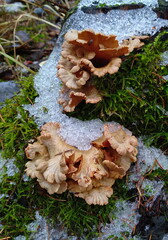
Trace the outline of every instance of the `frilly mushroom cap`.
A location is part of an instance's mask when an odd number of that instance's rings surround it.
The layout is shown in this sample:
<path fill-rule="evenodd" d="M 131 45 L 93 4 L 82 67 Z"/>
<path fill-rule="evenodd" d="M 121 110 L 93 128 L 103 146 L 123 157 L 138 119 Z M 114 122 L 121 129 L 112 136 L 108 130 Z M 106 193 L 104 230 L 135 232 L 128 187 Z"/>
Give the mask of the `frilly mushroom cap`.
<path fill-rule="evenodd" d="M 78 45 L 70 44 L 69 42 L 65 41 L 64 42 L 62 46 L 62 50 L 61 54 L 62 58 L 60 59 L 59 63 L 62 64 L 63 59 L 66 59 L 73 62 L 73 63 L 77 63 L 79 62 L 81 58 L 91 59 L 95 57 L 95 53 L 92 51 L 86 50 L 85 48 L 77 46 Z"/>
<path fill-rule="evenodd" d="M 80 162 L 78 170 L 74 173 L 72 174 L 71 178 L 76 181 L 77 181 L 80 186 L 87 187 L 92 183 L 92 178 L 95 177 L 96 179 L 100 179 L 104 176 L 108 174 L 101 164 L 101 163 L 103 159 L 103 155 L 101 151 L 93 147 L 87 151 L 80 151 L 76 152 L 76 156 L 77 154 L 80 158 Z"/>
<path fill-rule="evenodd" d="M 105 124 L 104 127 L 104 135 L 105 137 L 108 141 L 113 149 L 114 149 L 121 155 L 129 155 L 130 158 L 132 162 L 136 161 L 136 156 L 138 152 L 136 147 L 138 146 L 138 142 L 135 136 L 128 135 L 121 127 L 118 131 L 111 133 L 109 129 L 109 126 Z"/>
<path fill-rule="evenodd" d="M 53 183 L 55 181 L 57 183 L 61 183 L 61 182 L 66 180 L 66 174 L 68 171 L 68 167 L 67 167 L 64 154 L 62 154 L 64 153 L 56 155 L 53 159 L 52 157 L 48 162 L 48 166 L 46 170 L 43 173 L 44 178 L 50 183 Z"/>
<path fill-rule="evenodd" d="M 103 187 L 94 188 L 89 191 L 86 191 L 82 193 L 76 193 L 75 196 L 82 198 L 84 198 L 87 203 L 87 204 L 92 205 L 90 204 L 97 205 L 107 205 L 108 203 L 108 199 L 113 193 L 113 189 L 111 187 L 105 186 L 101 186 Z"/>
<path fill-rule="evenodd" d="M 136 38 L 134 39 L 130 38 L 132 39 L 124 40 L 123 39 L 122 45 L 127 46 L 128 46 L 129 50 L 129 52 L 132 52 L 134 49 L 142 47 L 144 44 L 144 43 L 139 40 L 141 39 Z"/>
<path fill-rule="evenodd" d="M 27 148 L 25 150 L 26 157 L 29 159 L 31 159 L 35 160 L 39 158 L 39 157 L 48 158 L 48 152 L 46 147 L 38 142 L 36 142 L 32 144 L 28 144 Z"/>
<path fill-rule="evenodd" d="M 108 203 L 108 199 L 113 193 L 112 187 L 116 179 L 125 176 L 126 172 L 129 168 L 132 161 L 136 161 L 137 150 L 136 148 L 138 144 L 136 138 L 121 128 L 117 128 L 111 124 L 104 124 L 104 133 L 102 137 L 92 142 L 92 146 L 89 150 L 85 151 L 80 150 L 66 143 L 58 134 L 60 126 L 59 124 L 50 122 L 45 124 L 41 129 L 41 134 L 37 139 L 38 141 L 32 144 L 29 144 L 25 151 L 28 158 L 32 160 L 26 163 L 26 170 L 27 175 L 33 178 L 36 178 L 42 188 L 45 188 L 49 194 L 65 192 L 67 189 L 75 194 L 75 196 L 83 198 L 89 204 L 95 204 L 104 205 Z"/>
<path fill-rule="evenodd" d="M 66 60 L 67 59 L 62 58 L 62 62 L 58 65 L 58 71 L 57 75 L 66 86 L 67 88 L 72 89 L 80 89 L 81 87 L 81 86 L 85 85 L 87 81 L 90 77 L 90 74 L 86 71 L 82 69 L 81 68 L 79 65 L 76 65 L 71 62 Z"/>
<path fill-rule="evenodd" d="M 99 77 L 103 76 L 107 73 L 113 74 L 117 72 L 119 68 L 121 63 L 121 59 L 119 57 L 129 53 L 129 48 L 128 46 L 123 44 L 119 46 L 119 44 L 117 40 L 115 35 L 108 35 L 108 36 L 100 33 L 96 33 L 92 30 L 86 30 L 80 31 L 74 30 L 70 30 L 65 36 L 65 40 L 72 45 L 80 47 L 81 51 L 85 52 L 85 50 L 87 54 L 80 54 L 82 60 L 77 62 L 77 58 L 73 56 L 72 55 L 72 50 L 70 55 L 65 55 L 63 51 L 63 54 L 65 56 L 72 62 L 77 64 L 87 69 L 95 75 L 99 76 Z M 69 46 L 66 44 L 62 46 L 64 47 L 64 48 Z M 88 55 L 88 51 L 92 53 L 93 54 Z"/>
<path fill-rule="evenodd" d="M 94 104 L 101 101 L 102 99 L 102 98 L 95 87 L 87 84 L 87 85 L 81 88 L 80 91 L 76 90 L 69 91 L 68 97 L 67 98 L 63 97 L 63 96 L 59 98 L 58 102 L 63 106 L 65 112 L 70 112 L 74 111 L 75 107 L 82 101 L 85 100 L 86 103 L 90 103 Z"/>
<path fill-rule="evenodd" d="M 55 183 L 57 182 L 50 183 L 43 178 L 43 176 L 37 179 L 37 182 L 38 180 L 40 186 L 45 189 L 46 189 L 49 194 L 53 194 L 56 193 L 60 194 L 66 191 L 67 189 L 67 183 L 65 181 L 60 183 Z"/>
<path fill-rule="evenodd" d="M 52 158 L 59 154 L 63 153 L 65 151 L 73 151 L 74 147 L 70 145 L 65 143 L 58 134 L 58 133 L 60 126 L 58 123 L 50 122 L 48 123 L 46 123 L 41 129 L 41 136 L 37 138 L 39 142 L 45 146 L 46 146 L 47 149 L 49 153 L 50 158 Z"/>
<path fill-rule="evenodd" d="M 87 30 L 79 31 L 75 30 L 71 30 L 66 33 L 65 36 L 65 40 L 70 43 L 78 46 L 83 47 L 89 51 L 96 51 L 100 49 L 101 48 L 115 48 L 119 46 L 115 35 L 106 35 L 99 33 L 95 33 L 93 30 L 89 29 Z"/>
<path fill-rule="evenodd" d="M 115 58 L 117 57 L 113 58 L 109 61 L 108 60 L 106 61 L 102 58 L 103 59 L 97 58 L 96 58 L 91 61 L 90 61 L 86 59 L 82 59 L 81 61 L 81 65 L 82 65 L 95 75 L 98 75 L 96 76 L 101 77 L 105 75 L 106 73 L 113 74 L 117 72 L 122 62 L 120 58 Z"/>
<path fill-rule="evenodd" d="M 25 166 L 26 166 L 26 170 L 25 171 L 28 177 L 29 176 L 32 178 L 38 178 L 42 177 L 42 175 L 40 171 L 38 171 L 36 166 L 35 161 L 28 161 Z"/>
<path fill-rule="evenodd" d="M 28 144 L 27 148 L 25 150 L 26 157 L 29 159 L 32 159 L 32 161 L 27 162 L 26 165 L 26 171 L 25 169 L 26 174 L 32 178 L 36 178 L 41 177 L 41 172 L 39 172 L 47 167 L 47 162 L 49 155 L 46 147 L 38 142 L 36 142 L 32 144 Z M 40 158 L 40 163 L 39 161 Z"/>
<path fill-rule="evenodd" d="M 50 122 L 45 124 L 41 129 L 41 136 L 37 137 L 38 141 L 32 144 L 29 144 L 25 151 L 28 158 L 33 159 L 26 164 L 26 174 L 34 178 L 36 177 L 41 187 L 45 188 L 50 194 L 55 193 L 53 192 L 61 193 L 67 189 L 67 183 L 65 182 L 66 178 L 66 175 L 68 171 L 68 167 L 66 164 L 66 159 L 73 155 L 74 147 L 67 144 L 61 139 L 58 133 L 60 126 L 58 123 L 54 123 Z"/>
<path fill-rule="evenodd" d="M 97 140 L 92 142 L 93 146 L 97 147 L 103 151 L 105 158 L 103 162 L 103 164 L 107 167 L 109 172 L 109 176 L 115 179 L 124 177 L 125 175 L 127 170 L 130 168 L 131 162 L 135 162 L 137 160 L 136 157 L 138 151 L 137 150 L 138 141 L 137 140 L 134 136 L 131 136 L 131 133 L 126 133 L 121 127 L 117 130 L 114 128 L 112 124 L 105 124 L 104 127 L 104 134 L 102 137 Z"/>
<path fill-rule="evenodd" d="M 90 185 L 86 187 L 87 186 L 82 186 L 78 184 L 79 183 L 71 179 L 68 179 L 67 182 L 68 186 L 68 190 L 71 192 L 76 193 L 80 193 L 91 190 L 93 187 L 93 186 L 91 183 Z"/>

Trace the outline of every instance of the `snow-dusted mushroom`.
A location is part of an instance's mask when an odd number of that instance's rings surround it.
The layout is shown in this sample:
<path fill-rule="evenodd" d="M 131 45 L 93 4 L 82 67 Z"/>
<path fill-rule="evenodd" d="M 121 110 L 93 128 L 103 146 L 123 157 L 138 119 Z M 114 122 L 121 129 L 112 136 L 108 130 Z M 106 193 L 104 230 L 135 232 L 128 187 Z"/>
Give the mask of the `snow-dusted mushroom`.
<path fill-rule="evenodd" d="M 122 57 L 127 55 L 135 49 L 141 47 L 144 43 L 141 42 L 141 38 L 136 38 L 135 36 L 130 39 L 126 40 L 119 44 L 118 40 L 117 40 L 115 35 L 105 35 L 100 33 L 96 33 L 92 30 L 88 29 L 88 30 L 79 31 L 75 30 L 69 30 L 65 35 L 65 40 L 62 46 L 62 50 L 61 55 L 59 62 L 57 66 L 58 71 L 57 74 L 60 79 L 63 83 L 63 89 L 68 88 L 69 90 L 63 95 L 59 101 L 60 104 L 63 105 L 64 111 L 68 112 L 73 111 L 80 101 L 86 100 L 86 103 L 96 103 L 101 100 L 101 97 L 97 98 L 96 101 L 86 99 L 88 94 L 86 93 L 90 91 L 89 86 L 93 84 L 91 84 L 91 76 L 94 75 L 101 77 L 108 73 L 112 74 L 116 73 L 119 69 L 122 62 Z M 72 104 L 75 100 L 76 104 Z M 85 93 L 84 95 L 83 90 Z"/>
<path fill-rule="evenodd" d="M 137 150 L 136 148 L 138 144 L 137 139 L 128 131 L 126 131 L 120 127 L 118 128 L 112 124 L 105 124 L 103 136 L 92 142 L 92 146 L 88 151 L 80 150 L 75 147 L 68 144 L 60 137 L 58 132 L 60 127 L 59 123 L 53 123 L 51 122 L 44 125 L 41 130 L 41 134 L 37 139 L 38 141 L 32 144 L 29 144 L 25 150 L 27 158 L 32 159 L 26 163 L 26 170 L 27 175 L 33 178 L 36 178 L 42 188 L 46 189 L 49 194 L 57 193 L 60 194 L 68 190 L 73 193 L 78 197 L 82 198 L 89 204 L 93 204 L 104 205 L 108 203 L 108 199 L 113 193 L 112 187 L 116 179 L 121 178 L 126 175 L 126 173 L 129 168 L 131 163 L 136 161 Z"/>

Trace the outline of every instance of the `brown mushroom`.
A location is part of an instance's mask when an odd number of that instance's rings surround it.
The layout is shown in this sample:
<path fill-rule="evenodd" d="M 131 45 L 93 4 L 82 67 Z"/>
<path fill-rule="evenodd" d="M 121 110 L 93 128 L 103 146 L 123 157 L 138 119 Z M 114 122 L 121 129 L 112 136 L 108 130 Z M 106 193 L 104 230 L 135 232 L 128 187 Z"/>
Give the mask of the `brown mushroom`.
<path fill-rule="evenodd" d="M 49 194 L 57 193 L 61 194 L 67 190 L 74 193 L 78 197 L 82 198 L 89 204 L 95 204 L 104 205 L 108 203 L 108 199 L 113 193 L 112 187 L 117 178 L 122 178 L 124 177 L 132 162 L 136 161 L 137 150 L 136 148 L 138 143 L 136 138 L 120 127 L 116 128 L 113 124 L 105 124 L 103 136 L 92 142 L 92 146 L 88 151 L 80 150 L 68 144 L 60 137 L 58 133 L 61 124 L 51 122 L 44 125 L 41 130 L 41 135 L 37 138 L 37 142 L 31 144 L 25 149 L 26 155 L 31 160 L 26 163 L 26 170 L 27 175 L 33 178 L 36 178 L 42 188 L 45 188 Z"/>
<path fill-rule="evenodd" d="M 59 104 L 63 105 L 64 111 L 69 112 L 74 111 L 75 107 L 84 99 L 87 103 L 96 103 L 102 100 L 102 98 L 91 82 L 92 75 L 97 75 L 95 76 L 101 77 L 108 73 L 111 74 L 115 74 L 119 69 L 122 62 L 122 57 L 129 54 L 131 52 L 136 48 L 143 46 L 143 44 L 140 39 L 144 38 L 136 38 L 135 36 L 127 40 L 124 40 L 120 45 L 115 35 L 105 35 L 100 33 L 96 33 L 91 29 L 81 31 L 73 30 L 68 31 L 65 35 L 65 40 L 62 46 L 62 50 L 60 59 L 57 67 L 58 71 L 57 74 L 60 79 L 63 83 L 63 88 L 64 94 L 59 100 Z M 90 95 L 90 87 L 94 93 L 95 97 L 92 99 Z M 65 87 L 70 90 L 64 91 Z"/>

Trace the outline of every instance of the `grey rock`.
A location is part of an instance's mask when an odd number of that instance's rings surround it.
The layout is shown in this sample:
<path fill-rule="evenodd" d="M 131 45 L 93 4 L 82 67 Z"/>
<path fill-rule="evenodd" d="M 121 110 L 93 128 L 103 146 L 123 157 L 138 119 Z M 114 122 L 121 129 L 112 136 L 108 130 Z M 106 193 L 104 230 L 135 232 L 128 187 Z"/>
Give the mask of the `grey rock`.
<path fill-rule="evenodd" d="M 19 90 L 19 88 L 17 84 L 13 81 L 8 81 L 4 82 L 0 82 L 0 101 L 1 103 L 5 101 L 8 98 L 10 98 L 14 96 L 14 94 L 18 92 Z"/>

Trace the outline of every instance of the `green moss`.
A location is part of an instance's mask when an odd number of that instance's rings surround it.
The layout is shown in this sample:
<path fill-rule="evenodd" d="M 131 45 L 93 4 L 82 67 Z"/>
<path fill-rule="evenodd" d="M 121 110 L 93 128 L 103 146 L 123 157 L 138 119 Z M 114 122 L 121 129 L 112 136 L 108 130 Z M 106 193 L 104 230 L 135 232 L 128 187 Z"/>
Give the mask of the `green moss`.
<path fill-rule="evenodd" d="M 168 73 L 168 67 L 159 66 L 160 54 L 164 51 L 168 49 L 168 40 L 162 41 L 166 33 L 165 32 L 156 37 L 154 42 L 146 44 L 141 51 L 132 53 L 132 54 L 124 58 L 120 68 L 118 72 L 112 75 L 106 74 L 103 78 L 93 77 L 92 81 L 102 95 L 103 100 L 97 104 L 86 104 L 83 102 L 76 108 L 75 112 L 68 114 L 70 116 L 76 117 L 84 120 L 88 119 L 99 118 L 105 121 L 116 121 L 133 131 L 134 135 L 146 135 L 150 136 L 149 143 L 155 144 L 157 146 L 166 147 L 168 136 L 167 130 L 168 130 L 166 113 L 168 110 L 167 101 L 168 103 L 168 83 L 162 78 L 162 74 L 167 75 Z"/>
<path fill-rule="evenodd" d="M 3 153 L 6 158 L 15 156 L 19 150 L 23 150 L 26 143 L 29 140 L 33 137 L 37 136 L 38 132 L 37 127 L 32 118 L 30 118 L 28 112 L 25 111 L 22 107 L 23 104 L 33 103 L 34 98 L 38 95 L 37 94 L 33 87 L 33 79 L 31 76 L 28 78 L 24 78 L 20 81 L 19 82 L 21 89 L 20 94 L 11 99 L 7 99 L 5 103 L 5 105 L 1 110 L 1 116 L 2 122 L 1 120 L 0 126 L 2 141 L 2 145 Z"/>

